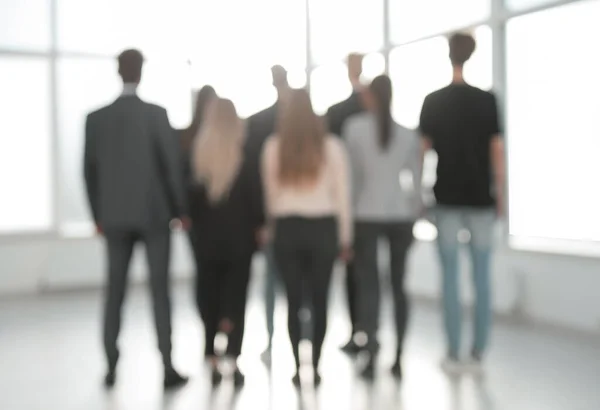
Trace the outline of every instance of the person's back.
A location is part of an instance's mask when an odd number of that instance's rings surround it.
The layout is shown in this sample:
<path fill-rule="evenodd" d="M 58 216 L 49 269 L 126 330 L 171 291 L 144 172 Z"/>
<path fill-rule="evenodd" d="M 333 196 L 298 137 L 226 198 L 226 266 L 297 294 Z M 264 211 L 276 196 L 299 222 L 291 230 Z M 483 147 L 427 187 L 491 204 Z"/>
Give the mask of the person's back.
<path fill-rule="evenodd" d="M 168 226 L 170 220 L 179 216 L 179 209 L 183 206 L 171 191 L 167 163 L 169 159 L 164 156 L 159 133 L 164 132 L 171 133 L 164 127 L 169 125 L 161 121 L 162 115 L 166 115 L 163 108 L 145 102 L 135 95 L 126 95 L 119 98 L 112 104 L 89 115 L 87 125 L 95 137 L 93 149 L 96 163 L 98 191 L 103 194 L 99 196 L 97 220 L 104 230 L 118 229 L 123 230 L 143 230 Z"/>
<path fill-rule="evenodd" d="M 198 237 L 200 252 L 214 254 L 221 251 L 226 255 L 238 252 L 254 251 L 257 230 L 261 225 L 263 219 L 262 210 L 262 204 L 258 195 L 251 182 L 249 170 L 249 162 L 245 157 L 240 169 L 231 186 L 229 193 L 222 199 L 215 203 L 211 202 L 206 185 L 199 183 L 192 188 L 191 204 L 191 215 L 196 224 L 201 228 Z"/>
<path fill-rule="evenodd" d="M 227 355 L 236 358 L 240 355 L 243 337 L 247 289 L 252 255 L 255 249 L 255 236 L 262 221 L 262 204 L 251 182 L 243 147 L 244 126 L 230 100 L 217 98 L 208 106 L 207 117 L 193 149 L 191 161 L 193 174 L 196 184 L 191 196 L 193 219 L 200 225 L 194 241 L 203 271 L 197 282 L 199 307 L 205 326 L 205 356 L 210 359 L 213 369 L 213 382 L 219 382 L 221 378 L 214 343 L 215 336 L 219 330 L 229 335 Z M 237 368 L 234 374 L 235 384 L 239 386 L 244 382 L 244 377 Z"/>
<path fill-rule="evenodd" d="M 423 103 L 420 121 L 420 127 L 424 150 L 433 149 L 438 155 L 437 179 L 434 189 L 437 204 L 433 211 L 433 218 L 438 232 L 437 241 L 443 273 L 443 293 L 445 326 L 448 344 L 448 355 L 442 366 L 448 372 L 460 371 L 461 335 L 462 323 L 459 286 L 459 251 L 461 243 L 458 238 L 460 231 L 466 230 L 470 233 L 469 246 L 475 293 L 475 331 L 470 360 L 477 370 L 488 347 L 491 313 L 490 259 L 493 247 L 494 204 L 501 213 L 503 201 L 504 175 L 503 144 L 500 131 L 495 95 L 465 84 L 463 67 L 475 51 L 476 43 L 472 35 L 457 33 L 449 39 L 449 55 L 453 70 L 452 84 L 428 96 Z"/>
<path fill-rule="evenodd" d="M 364 113 L 351 118 L 346 125 L 343 135 L 348 147 L 353 177 L 353 206 L 355 219 L 381 222 L 392 221 L 414 221 L 421 211 L 420 190 L 420 140 L 415 132 L 393 122 L 391 131 L 392 135 L 387 149 L 383 150 L 375 137 L 377 133 L 377 119 L 372 113 Z"/>
<path fill-rule="evenodd" d="M 143 242 L 146 249 L 158 346 L 163 359 L 165 388 L 173 388 L 186 383 L 188 379 L 178 374 L 173 367 L 171 356 L 171 311 L 169 289 L 170 244 L 171 238 L 170 225 L 171 219 L 187 220 L 180 163 L 180 145 L 175 139 L 164 108 L 143 102 L 135 93 L 142 77 L 143 55 L 137 50 L 126 50 L 118 56 L 119 74 L 123 81 L 123 93 L 114 103 L 88 115 L 85 128 L 84 174 L 88 199 L 97 232 L 104 236 L 107 250 L 107 287 L 104 311 L 103 342 L 108 366 L 105 382 L 106 387 L 113 387 L 116 381 L 116 369 L 120 354 L 117 343 L 121 325 L 121 311 L 124 300 L 131 257 L 136 243 Z"/>
<path fill-rule="evenodd" d="M 438 156 L 437 181 L 434 190 L 438 204 L 443 205 L 489 207 L 494 205 L 495 200 L 492 196 L 492 169 L 490 149 L 490 139 L 499 132 L 495 97 L 490 93 L 464 83 L 454 83 L 428 96 L 425 101 L 421 123 L 421 131 L 431 140 L 433 148 Z"/>

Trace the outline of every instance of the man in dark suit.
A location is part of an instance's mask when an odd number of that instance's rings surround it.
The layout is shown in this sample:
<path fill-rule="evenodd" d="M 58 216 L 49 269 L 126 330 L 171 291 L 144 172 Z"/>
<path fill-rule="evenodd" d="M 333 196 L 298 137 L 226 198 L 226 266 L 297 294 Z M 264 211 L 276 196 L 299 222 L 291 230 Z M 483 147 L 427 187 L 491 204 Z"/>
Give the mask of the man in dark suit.
<path fill-rule="evenodd" d="M 121 325 L 121 309 L 125 295 L 129 264 L 136 242 L 143 242 L 146 248 L 157 338 L 164 365 L 164 388 L 172 388 L 185 384 L 188 379 L 176 373 L 171 360 L 171 311 L 169 291 L 170 223 L 175 219 L 187 226 L 178 144 L 173 135 L 165 109 L 142 101 L 136 94 L 136 89 L 141 79 L 143 60 L 142 54 L 136 50 L 126 50 L 118 58 L 119 72 L 124 84 L 123 93 L 115 102 L 92 113 L 87 117 L 85 142 L 84 171 L 89 202 L 98 233 L 105 237 L 108 254 L 108 282 L 105 302 L 103 335 L 105 352 L 108 360 L 108 372 L 104 382 L 108 388 L 115 384 L 117 362 L 119 357 L 117 341 Z"/>
<path fill-rule="evenodd" d="M 365 110 L 363 105 L 362 86 L 360 81 L 360 77 L 362 73 L 362 64 L 363 56 L 359 54 L 350 54 L 347 59 L 348 77 L 352 87 L 352 94 L 345 100 L 330 107 L 327 112 L 326 116 L 328 127 L 330 132 L 341 137 L 344 125 L 347 119 Z M 341 349 L 350 354 L 356 354 L 360 351 L 360 347 L 355 342 L 353 337 L 356 333 L 357 317 L 357 307 L 356 294 L 353 270 L 355 266 L 351 262 L 346 265 L 346 284 L 350 317 L 352 328 L 352 334 L 348 343 Z"/>
<path fill-rule="evenodd" d="M 288 97 L 291 89 L 287 79 L 287 72 L 282 66 L 276 65 L 271 68 L 273 83 L 278 95 L 277 100 L 272 106 L 251 116 L 247 122 L 247 133 L 246 148 L 252 173 L 253 182 L 256 186 L 256 190 L 260 195 L 262 203 L 264 203 L 261 174 L 260 168 L 261 164 L 262 148 L 267 138 L 275 132 L 279 109 Z M 270 362 L 271 355 L 272 339 L 274 331 L 274 327 L 273 323 L 274 319 L 275 299 L 276 294 L 275 290 L 277 274 L 273 257 L 271 245 L 267 243 L 264 249 L 266 260 L 266 267 L 267 271 L 265 295 L 267 329 L 269 334 L 269 344 L 262 357 L 265 362 Z"/>

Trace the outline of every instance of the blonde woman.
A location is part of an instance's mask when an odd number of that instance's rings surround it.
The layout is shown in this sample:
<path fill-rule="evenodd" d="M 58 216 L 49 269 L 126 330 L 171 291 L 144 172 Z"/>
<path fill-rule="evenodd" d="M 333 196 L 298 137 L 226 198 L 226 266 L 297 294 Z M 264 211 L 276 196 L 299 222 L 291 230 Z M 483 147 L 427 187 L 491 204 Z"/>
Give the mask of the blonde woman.
<path fill-rule="evenodd" d="M 269 138 L 264 147 L 262 165 L 268 215 L 274 230 L 273 242 L 275 261 L 286 288 L 288 303 L 288 327 L 297 369 L 300 364 L 298 348 L 301 336 L 299 313 L 304 301 L 310 301 L 313 313 L 312 332 L 314 382 L 317 386 L 320 381 L 318 367 L 327 326 L 327 300 L 333 267 L 336 257 L 341 254 L 344 259 L 349 259 L 352 234 L 350 207 L 349 178 L 345 148 L 338 139 L 325 133 L 320 119 L 315 115 L 307 92 L 303 90 L 293 90 L 281 113 L 279 125 L 275 135 Z M 298 372 L 292 381 L 298 386 L 300 381 Z"/>
<path fill-rule="evenodd" d="M 245 128 L 230 100 L 217 98 L 209 105 L 206 117 L 194 147 L 192 157 L 192 169 L 196 183 L 192 193 L 190 213 L 197 228 L 195 241 L 202 268 L 202 274 L 197 282 L 200 294 L 199 307 L 205 327 L 205 355 L 213 367 L 212 381 L 216 385 L 222 379 L 214 346 L 214 340 L 217 333 L 222 332 L 228 335 L 227 355 L 235 360 L 240 356 L 243 338 L 247 288 L 249 279 L 251 259 L 256 247 L 256 231 L 262 224 L 262 202 L 245 170 L 246 162 L 243 149 Z M 234 383 L 238 387 L 244 383 L 244 377 L 237 367 L 234 373 Z"/>

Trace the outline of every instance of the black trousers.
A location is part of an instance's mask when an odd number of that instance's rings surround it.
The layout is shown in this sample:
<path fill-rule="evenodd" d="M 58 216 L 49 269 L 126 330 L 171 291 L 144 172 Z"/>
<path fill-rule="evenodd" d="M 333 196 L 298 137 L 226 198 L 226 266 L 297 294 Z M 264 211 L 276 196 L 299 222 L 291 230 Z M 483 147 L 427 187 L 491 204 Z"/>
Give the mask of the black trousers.
<path fill-rule="evenodd" d="M 199 308 L 205 329 L 205 356 L 215 356 L 215 350 L 214 341 L 223 320 L 229 320 L 233 326 L 228 334 L 227 355 L 236 358 L 241 354 L 244 333 L 247 292 L 252 256 L 252 252 L 228 252 L 225 248 L 217 254 L 201 255 L 202 273 L 197 281 L 197 293 L 199 297 Z"/>
<path fill-rule="evenodd" d="M 390 272 L 395 312 L 395 318 L 398 346 L 398 358 L 401 354 L 406 330 L 409 311 L 409 304 L 405 289 L 405 268 L 407 255 L 413 240 L 413 222 L 391 222 L 387 223 L 369 222 L 357 222 L 355 229 L 355 275 L 358 292 L 359 314 L 359 329 L 367 334 L 368 340 L 367 349 L 374 353 L 378 347 L 377 334 L 379 321 L 380 295 L 380 288 L 378 262 L 377 254 L 379 238 L 386 238 L 389 247 L 390 261 Z"/>
<path fill-rule="evenodd" d="M 135 244 L 140 241 L 145 245 L 150 277 L 150 283 L 153 305 L 154 318 L 158 339 L 158 345 L 166 369 L 171 369 L 171 332 L 171 314 L 169 272 L 171 232 L 166 229 L 153 232 L 110 231 L 105 233 L 108 255 L 108 280 L 105 295 L 103 338 L 105 351 L 110 369 L 115 369 L 119 356 L 117 341 L 121 326 L 121 313 L 126 291 L 129 267 Z"/>
<path fill-rule="evenodd" d="M 356 332 L 358 320 L 357 310 L 356 279 L 354 271 L 355 269 L 354 261 L 351 261 L 346 264 L 346 279 L 345 281 L 347 297 L 348 307 L 352 331 L 353 336 Z"/>
<path fill-rule="evenodd" d="M 334 263 L 338 253 L 337 225 L 334 217 L 320 218 L 312 218 L 290 217 L 278 219 L 275 224 L 274 253 L 277 266 L 286 288 L 288 303 L 288 326 L 289 334 L 297 367 L 300 365 L 298 348 L 301 337 L 301 324 L 299 313 L 305 301 L 309 301 L 312 308 L 312 329 L 313 367 L 317 367 L 320 361 L 321 351 L 327 328 L 327 315 L 328 295 Z"/>
<path fill-rule="evenodd" d="M 201 258 L 199 253 L 198 234 L 195 227 L 196 225 L 193 220 L 192 228 L 188 231 L 188 238 L 193 255 L 194 259 L 195 269 L 195 299 L 198 309 L 200 305 L 201 295 L 200 291 L 201 287 L 200 285 L 201 271 Z"/>

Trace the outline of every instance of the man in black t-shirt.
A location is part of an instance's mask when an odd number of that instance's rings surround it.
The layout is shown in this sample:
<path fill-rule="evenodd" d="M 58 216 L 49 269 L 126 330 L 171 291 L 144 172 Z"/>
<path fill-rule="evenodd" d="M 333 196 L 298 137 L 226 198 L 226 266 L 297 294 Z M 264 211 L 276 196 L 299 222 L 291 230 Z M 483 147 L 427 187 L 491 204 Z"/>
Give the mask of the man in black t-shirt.
<path fill-rule="evenodd" d="M 424 152 L 433 149 L 438 155 L 437 180 L 434 190 L 437 203 L 434 212 L 438 233 L 438 244 L 443 272 L 443 290 L 445 326 L 448 340 L 448 356 L 442 365 L 448 373 L 463 370 L 460 360 L 461 340 L 461 309 L 458 278 L 459 231 L 466 230 L 470 233 L 469 247 L 471 254 L 476 301 L 475 316 L 475 338 L 469 363 L 472 370 L 481 370 L 481 359 L 487 347 L 490 326 L 491 308 L 489 269 L 492 246 L 492 234 L 495 217 L 494 207 L 501 213 L 504 202 L 504 168 L 503 147 L 496 100 L 493 94 L 468 85 L 463 79 L 463 67 L 473 54 L 476 45 L 473 36 L 465 34 L 455 34 L 449 39 L 450 58 L 453 68 L 453 79 L 452 84 L 427 96 L 421 112 L 420 129 L 423 139 Z"/>

